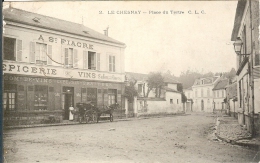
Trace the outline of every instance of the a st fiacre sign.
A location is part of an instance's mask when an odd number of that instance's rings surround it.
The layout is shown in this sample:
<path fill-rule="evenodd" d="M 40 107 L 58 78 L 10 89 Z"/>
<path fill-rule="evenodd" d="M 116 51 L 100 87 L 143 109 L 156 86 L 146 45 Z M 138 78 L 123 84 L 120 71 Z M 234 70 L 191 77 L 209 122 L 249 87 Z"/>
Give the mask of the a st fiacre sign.
<path fill-rule="evenodd" d="M 68 69 L 61 67 L 51 67 L 38 65 L 34 65 L 19 63 L 2 63 L 3 73 L 14 74 L 27 75 L 42 76 L 47 78 L 50 77 L 64 78 L 69 79 L 67 78 L 74 79 L 84 79 L 100 81 L 122 82 L 124 82 L 124 74 L 114 73 L 103 72 L 99 72 L 88 70 Z"/>

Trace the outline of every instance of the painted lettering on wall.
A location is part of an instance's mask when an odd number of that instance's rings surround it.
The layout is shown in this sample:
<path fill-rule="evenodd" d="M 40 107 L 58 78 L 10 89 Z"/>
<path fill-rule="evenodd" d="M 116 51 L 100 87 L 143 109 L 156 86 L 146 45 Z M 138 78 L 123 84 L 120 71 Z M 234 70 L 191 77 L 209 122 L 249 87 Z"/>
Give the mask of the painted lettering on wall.
<path fill-rule="evenodd" d="M 61 44 L 63 45 L 67 45 L 77 47 L 89 49 L 94 49 L 94 46 L 91 44 L 86 44 L 88 43 L 74 41 L 61 38 L 60 41 Z M 48 38 L 49 42 L 56 43 L 58 43 L 57 39 L 58 41 L 59 39 L 54 37 L 50 37 Z M 42 38 L 43 40 L 42 36 L 41 34 L 39 39 Z"/>
<path fill-rule="evenodd" d="M 40 74 L 47 75 L 57 75 L 57 70 L 55 69 L 45 68 L 33 67 L 23 66 L 10 64 L 8 65 L 4 64 L 2 65 L 3 71 L 13 72 L 11 71 L 26 73 Z"/>

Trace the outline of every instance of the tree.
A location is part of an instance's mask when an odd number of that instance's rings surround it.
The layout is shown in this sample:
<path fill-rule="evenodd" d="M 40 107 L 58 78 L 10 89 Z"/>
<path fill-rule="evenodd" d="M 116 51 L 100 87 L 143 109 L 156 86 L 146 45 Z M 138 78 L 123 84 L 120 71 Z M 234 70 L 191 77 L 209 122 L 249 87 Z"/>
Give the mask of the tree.
<path fill-rule="evenodd" d="M 126 86 L 125 89 L 125 94 L 124 95 L 127 99 L 128 97 L 129 102 L 133 102 L 134 98 L 134 97 L 138 95 L 138 93 L 135 87 L 134 86 L 136 82 L 135 83 L 132 81 L 131 80 L 129 86 Z"/>
<path fill-rule="evenodd" d="M 153 72 L 149 73 L 147 81 L 147 85 L 148 89 L 146 95 L 146 97 L 148 97 L 151 90 L 155 88 L 156 89 L 156 93 L 155 97 L 160 97 L 161 93 L 162 86 L 164 85 L 164 80 L 162 74 L 159 72 Z"/>

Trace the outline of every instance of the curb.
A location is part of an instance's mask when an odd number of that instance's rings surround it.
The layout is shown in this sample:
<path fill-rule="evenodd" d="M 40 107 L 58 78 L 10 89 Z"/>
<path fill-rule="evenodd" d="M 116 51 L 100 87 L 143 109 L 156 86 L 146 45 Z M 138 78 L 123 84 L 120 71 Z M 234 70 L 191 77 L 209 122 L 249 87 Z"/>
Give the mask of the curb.
<path fill-rule="evenodd" d="M 13 126 L 8 126 L 4 127 L 3 125 L 3 128 L 4 130 L 19 129 L 29 128 L 44 127 L 57 126 L 74 125 L 80 125 L 85 123 L 74 122 L 70 122 L 72 123 L 61 123 L 49 124 L 45 124 L 29 125 Z M 163 116 L 159 116 L 143 117 L 137 117 L 121 119 L 116 119 L 112 122 L 128 121 L 131 121 L 145 119 L 160 118 L 167 117 L 182 116 L 186 116 L 186 114 L 184 113 L 180 113 L 182 114 L 178 114 Z"/>
<path fill-rule="evenodd" d="M 249 143 L 237 142 L 237 140 L 232 140 L 221 137 L 216 133 L 215 132 L 215 136 L 219 139 L 225 142 L 229 143 L 233 145 L 239 145 L 240 146 L 247 147 L 254 150 L 259 150 L 260 149 L 260 145 Z M 240 139 L 238 140 L 242 140 L 244 139 Z"/>

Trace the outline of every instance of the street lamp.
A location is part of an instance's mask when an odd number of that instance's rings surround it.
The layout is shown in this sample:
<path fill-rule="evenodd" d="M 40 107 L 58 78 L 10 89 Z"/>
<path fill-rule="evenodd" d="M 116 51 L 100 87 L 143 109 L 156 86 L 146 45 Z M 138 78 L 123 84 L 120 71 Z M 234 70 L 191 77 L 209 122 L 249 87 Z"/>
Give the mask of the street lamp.
<path fill-rule="evenodd" d="M 243 43 L 240 37 L 237 37 L 237 38 L 233 45 L 234 45 L 234 49 L 237 55 L 251 55 L 249 54 L 241 54 L 241 51 Z"/>

